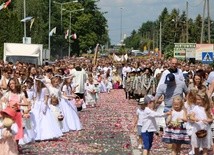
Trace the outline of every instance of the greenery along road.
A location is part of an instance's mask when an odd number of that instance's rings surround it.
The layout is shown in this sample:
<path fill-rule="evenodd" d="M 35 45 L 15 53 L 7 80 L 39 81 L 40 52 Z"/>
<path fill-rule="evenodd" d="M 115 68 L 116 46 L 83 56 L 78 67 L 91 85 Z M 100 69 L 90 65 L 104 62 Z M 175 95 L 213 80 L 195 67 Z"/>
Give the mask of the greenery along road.
<path fill-rule="evenodd" d="M 56 33 L 51 38 L 51 49 L 52 55 L 59 54 L 60 48 L 63 47 L 63 54 L 67 56 L 68 46 L 68 40 L 65 39 L 65 32 L 69 29 L 70 17 L 69 12 L 63 10 L 76 10 L 84 8 L 84 11 L 74 12 L 71 13 L 71 34 L 76 33 L 77 35 L 77 39 L 71 39 L 71 46 L 72 52 L 81 50 L 84 51 L 94 47 L 98 43 L 103 45 L 109 42 L 107 28 L 107 21 L 104 15 L 97 6 L 96 1 L 88 0 L 78 0 L 78 3 L 70 3 L 66 4 L 67 0 L 62 0 L 58 2 L 65 3 L 62 10 L 60 5 L 55 3 L 51 0 L 51 29 L 56 27 Z M 23 11 L 23 1 L 17 0 L 12 0 L 10 4 L 6 9 L 0 10 L 1 15 L 0 18 L 1 27 L 0 34 L 0 55 L 2 58 L 3 47 L 3 43 L 6 42 L 22 43 L 22 38 L 24 35 L 24 27 L 22 22 L 19 22 L 24 18 Z M 49 22 L 48 14 L 49 15 L 49 0 L 32 0 L 28 1 L 26 0 L 26 17 L 31 16 L 35 19 L 31 28 L 30 29 L 31 21 L 27 22 L 27 37 L 32 37 L 32 43 L 37 44 L 44 44 L 45 48 L 49 47 L 48 46 Z M 62 12 L 62 28 L 61 25 L 61 10 Z"/>

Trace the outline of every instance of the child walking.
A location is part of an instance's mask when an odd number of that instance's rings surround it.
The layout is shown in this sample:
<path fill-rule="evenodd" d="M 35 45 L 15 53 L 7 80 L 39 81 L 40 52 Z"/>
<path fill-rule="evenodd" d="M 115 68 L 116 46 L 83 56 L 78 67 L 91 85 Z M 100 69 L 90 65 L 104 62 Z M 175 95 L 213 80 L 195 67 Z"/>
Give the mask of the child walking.
<path fill-rule="evenodd" d="M 95 87 L 95 84 L 93 78 L 89 78 L 88 80 L 88 84 L 87 82 L 85 88 L 86 93 L 85 97 L 86 101 L 86 103 L 92 107 L 95 107 L 97 102 L 97 95 L 95 94 L 99 93 L 97 91 L 97 87 Z"/>
<path fill-rule="evenodd" d="M 3 155 L 18 155 L 18 148 L 17 144 L 15 140 L 15 135 L 18 131 L 18 127 L 16 123 L 15 122 L 16 111 L 13 109 L 9 107 L 6 108 L 0 112 L 0 117 L 1 115 L 2 121 L 0 123 L 0 154 Z"/>
<path fill-rule="evenodd" d="M 148 95 L 144 97 L 144 100 L 145 108 L 140 115 L 140 120 L 142 125 L 141 134 L 143 142 L 143 155 L 149 155 L 152 146 L 153 138 L 154 133 L 157 132 L 157 124 L 155 120 L 156 117 L 162 117 L 168 114 L 168 113 L 163 114 L 155 111 L 154 110 L 155 105 L 154 98 L 152 95 Z"/>
<path fill-rule="evenodd" d="M 203 155 L 207 155 L 208 153 L 208 149 L 210 149 L 212 144 L 211 129 L 211 124 L 213 120 L 211 113 L 210 101 L 206 93 L 198 93 L 196 96 L 196 105 L 193 109 L 189 119 L 193 122 L 192 124 L 193 128 L 193 132 L 191 138 L 191 144 L 195 149 L 195 155 L 199 155 L 199 148 L 202 148 L 203 150 Z M 201 133 L 203 134 L 200 134 Z"/>
<path fill-rule="evenodd" d="M 191 139 L 192 131 L 192 122 L 188 121 L 189 118 L 192 112 L 192 110 L 196 105 L 196 95 L 198 91 L 194 89 L 191 89 L 187 95 L 186 100 L 185 104 L 184 102 L 184 107 L 186 110 L 187 114 L 187 118 L 186 127 L 187 133 Z M 189 155 L 193 155 L 195 154 L 194 152 L 194 148 L 192 145 L 191 149 L 192 148 L 190 152 L 189 151 Z"/>
<path fill-rule="evenodd" d="M 173 106 L 171 111 L 171 115 L 168 116 L 166 122 L 167 126 L 164 133 L 162 141 L 169 144 L 172 144 L 172 155 L 177 155 L 180 153 L 181 145 L 184 144 L 188 144 L 190 143 L 190 139 L 187 133 L 187 131 L 185 127 L 184 126 L 184 122 L 188 121 L 187 120 L 187 117 L 186 112 L 183 108 L 184 103 L 181 97 L 179 96 L 175 96 L 173 99 Z"/>
<path fill-rule="evenodd" d="M 142 124 L 142 114 L 141 114 L 146 107 L 146 104 L 144 104 L 144 98 L 140 98 L 139 103 L 138 101 L 139 108 L 137 109 L 134 121 L 134 125 L 133 130 L 133 132 L 136 127 L 137 127 L 138 142 L 139 146 L 138 144 L 138 149 L 142 149 L 142 139 L 141 134 L 142 126 L 141 122 Z"/>

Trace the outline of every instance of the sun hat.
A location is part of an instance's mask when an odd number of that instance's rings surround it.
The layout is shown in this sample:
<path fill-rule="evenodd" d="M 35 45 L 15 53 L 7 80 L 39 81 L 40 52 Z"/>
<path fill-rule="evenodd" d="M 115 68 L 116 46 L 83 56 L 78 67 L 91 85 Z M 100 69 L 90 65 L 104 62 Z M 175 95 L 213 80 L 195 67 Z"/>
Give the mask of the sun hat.
<path fill-rule="evenodd" d="M 16 111 L 10 107 L 6 107 L 5 109 L 1 111 L 1 114 L 5 114 L 9 115 L 12 119 L 14 119 L 16 115 Z"/>

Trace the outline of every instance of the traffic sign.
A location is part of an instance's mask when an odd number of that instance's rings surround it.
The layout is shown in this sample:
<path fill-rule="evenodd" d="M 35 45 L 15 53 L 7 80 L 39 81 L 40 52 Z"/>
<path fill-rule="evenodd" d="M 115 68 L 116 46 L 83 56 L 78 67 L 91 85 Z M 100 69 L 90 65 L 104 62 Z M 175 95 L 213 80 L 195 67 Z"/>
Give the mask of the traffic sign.
<path fill-rule="evenodd" d="M 213 62 L 213 52 L 202 52 L 202 63 L 205 64 L 209 64 Z"/>

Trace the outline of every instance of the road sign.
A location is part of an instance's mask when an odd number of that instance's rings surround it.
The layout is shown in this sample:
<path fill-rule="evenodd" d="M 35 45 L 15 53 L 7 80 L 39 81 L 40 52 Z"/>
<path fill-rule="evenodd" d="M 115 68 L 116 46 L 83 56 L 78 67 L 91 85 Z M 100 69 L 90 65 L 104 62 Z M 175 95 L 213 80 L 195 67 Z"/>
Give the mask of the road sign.
<path fill-rule="evenodd" d="M 202 63 L 205 64 L 209 64 L 213 62 L 213 52 L 202 52 Z"/>

